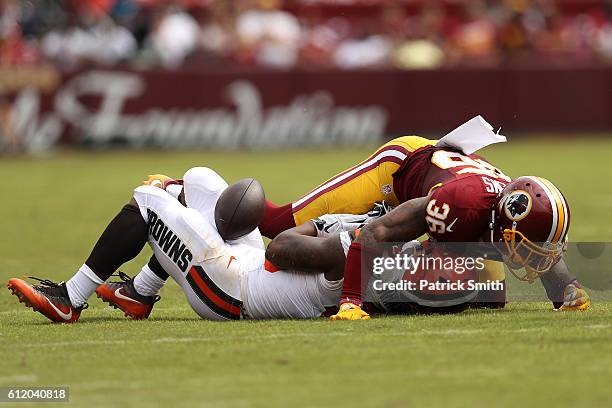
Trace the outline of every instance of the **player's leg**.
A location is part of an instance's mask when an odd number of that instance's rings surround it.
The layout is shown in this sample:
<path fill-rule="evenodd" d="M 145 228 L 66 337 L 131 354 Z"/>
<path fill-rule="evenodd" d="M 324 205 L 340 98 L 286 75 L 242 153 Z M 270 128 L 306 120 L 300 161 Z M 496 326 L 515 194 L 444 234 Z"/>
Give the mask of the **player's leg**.
<path fill-rule="evenodd" d="M 159 300 L 158 294 L 168 278 L 168 274 L 153 255 L 149 261 L 133 279 L 122 274 L 122 281 L 105 283 L 95 290 L 100 299 L 123 311 L 125 315 L 136 320 L 148 318 L 155 302 Z M 183 192 L 191 207 L 196 208 L 203 212 L 209 213 L 221 192 L 227 187 L 227 183 L 215 172 L 207 168 L 192 168 L 186 172 L 183 178 Z"/>
<path fill-rule="evenodd" d="M 121 310 L 129 317 L 136 320 L 148 318 L 155 302 L 159 299 L 158 293 L 166 282 L 169 276 L 153 254 L 150 260 L 133 279 L 123 275 L 123 281 L 109 282 L 99 286 L 95 291 L 100 299 Z M 183 177 L 183 191 L 185 202 L 188 206 L 197 210 L 208 217 L 214 210 L 215 204 L 222 191 L 228 186 L 224 179 L 211 169 L 203 167 L 195 167 L 187 171 Z M 163 194 L 164 198 L 159 202 L 164 203 L 167 197 Z"/>
<path fill-rule="evenodd" d="M 99 297 L 104 301 L 122 310 L 128 316 L 134 319 L 146 318 L 150 313 L 154 302 L 141 302 L 143 296 L 148 300 L 159 300 L 157 294 L 169 276 L 154 255 L 149 262 L 134 279 L 126 279 L 122 282 L 107 283 L 99 287 L 96 291 Z M 183 176 L 183 186 L 186 204 L 202 215 L 203 219 L 210 220 L 204 229 L 210 229 L 216 203 L 221 193 L 228 185 L 216 172 L 207 168 L 200 167 L 191 169 Z M 143 205 L 159 208 L 164 212 L 168 196 L 159 191 L 153 190 L 153 198 L 147 199 L 146 194 L 137 191 L 136 196 Z M 233 241 L 232 245 L 244 244 L 256 248 L 263 249 L 263 241 L 258 231 L 254 231 L 246 236 Z M 171 199 L 168 205 L 176 211 L 181 211 L 183 207 L 178 206 Z M 196 295 L 187 290 L 188 297 Z M 120 289 L 120 296 L 116 295 L 116 289 Z M 162 196 L 160 200 L 156 195 Z"/>
<path fill-rule="evenodd" d="M 199 212 L 206 218 L 213 218 L 216 202 L 221 194 L 228 186 L 227 182 L 217 173 L 212 169 L 204 167 L 195 167 L 188 170 L 183 177 L 183 186 L 186 203 L 189 208 L 195 209 Z M 264 248 L 263 239 L 257 229 L 242 237 L 232 242 L 235 243 L 241 243 L 262 249 Z"/>
<path fill-rule="evenodd" d="M 207 217 L 209 214 L 214 213 L 215 205 L 220 195 L 228 186 L 227 182 L 217 173 L 212 169 L 204 167 L 195 167 L 188 170 L 183 177 L 183 188 L 185 197 L 185 201 L 188 207 L 198 211 Z"/>
<path fill-rule="evenodd" d="M 131 202 L 124 206 L 108 225 L 96 243 L 90 255 L 74 276 L 65 283 L 57 284 L 48 280 L 41 280 L 41 284 L 33 286 L 22 280 L 16 278 L 9 280 L 8 286 L 11 291 L 18 296 L 20 301 L 40 312 L 50 319 L 57 322 L 73 322 L 77 320 L 88 299 L 99 285 L 109 278 L 118 267 L 138 255 L 146 242 L 147 236 L 147 227 L 135 202 Z"/>
<path fill-rule="evenodd" d="M 431 140 L 416 136 L 405 136 L 393 140 L 380 147 L 364 161 L 342 172 L 323 183 L 293 203 L 280 206 L 267 202 L 264 219 L 260 225 L 260 229 L 265 236 L 272 238 L 282 231 L 325 214 L 347 213 L 352 214 L 362 214 L 368 212 L 374 203 L 383 200 L 387 201 L 392 205 L 398 204 L 393 188 L 393 174 L 410 153 L 421 147 L 434 144 L 436 140 Z"/>
<path fill-rule="evenodd" d="M 149 317 L 154 304 L 159 298 L 158 293 L 166 282 L 169 276 L 154 254 L 149 261 L 134 278 L 130 278 L 126 275 L 121 275 L 122 281 L 105 283 L 96 289 L 96 293 L 101 300 L 122 311 L 127 316 L 135 320 L 145 319 Z M 197 210 L 207 217 L 211 217 L 214 212 L 215 204 L 220 195 L 227 187 L 225 180 L 214 171 L 204 167 L 195 167 L 188 170 L 183 177 L 183 191 L 185 202 L 188 206 Z M 172 202 L 167 195 L 160 191 L 152 190 L 148 194 L 136 191 L 136 195 L 143 206 L 153 207 L 159 212 L 168 205 L 172 208 L 176 208 L 176 203 Z"/>
<path fill-rule="evenodd" d="M 134 279 L 133 286 L 137 293 L 142 296 L 156 296 L 168 280 L 169 275 L 159 263 L 153 254 L 148 263 L 144 266 L 142 268 L 138 275 Z"/>
<path fill-rule="evenodd" d="M 119 271 L 120 281 L 110 282 L 106 282 L 96 288 L 96 293 L 98 298 L 112 306 L 119 309 L 124 312 L 125 316 L 137 320 L 148 318 L 152 310 L 155 303 L 160 300 L 159 292 L 167 280 L 169 276 L 153 255 L 147 264 L 143 266 L 140 272 L 133 278 Z"/>
<path fill-rule="evenodd" d="M 241 274 L 245 266 L 254 261 L 263 264 L 263 251 L 244 245 L 229 245 L 224 242 L 215 228 L 213 212 L 202 212 L 183 206 L 164 191 L 155 187 L 141 186 L 135 190 L 135 198 L 148 227 L 149 244 L 161 266 L 182 288 L 192 308 L 203 318 L 213 320 L 240 319 L 242 305 Z M 254 254 L 247 254 L 248 250 L 252 250 Z"/>

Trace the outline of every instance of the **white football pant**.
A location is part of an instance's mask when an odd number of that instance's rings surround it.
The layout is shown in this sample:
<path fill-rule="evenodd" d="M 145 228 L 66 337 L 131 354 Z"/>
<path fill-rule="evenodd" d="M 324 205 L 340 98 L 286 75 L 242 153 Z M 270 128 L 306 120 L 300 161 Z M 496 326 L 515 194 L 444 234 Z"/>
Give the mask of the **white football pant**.
<path fill-rule="evenodd" d="M 216 229 L 214 219 L 215 204 L 227 184 L 216 172 L 207 168 L 192 168 L 183 176 L 186 207 L 164 190 L 150 186 L 141 186 L 135 189 L 134 197 L 148 226 L 148 242 L 161 265 L 166 271 L 181 287 L 194 311 L 204 319 L 221 320 L 237 319 L 247 317 L 260 319 L 271 318 L 311 318 L 320 316 L 327 307 L 337 305 L 342 287 L 342 281 L 327 281 L 322 273 L 311 273 L 292 271 L 268 272 L 265 267 L 265 251 L 262 237 L 257 229 L 246 236 L 234 241 L 223 241 Z"/>

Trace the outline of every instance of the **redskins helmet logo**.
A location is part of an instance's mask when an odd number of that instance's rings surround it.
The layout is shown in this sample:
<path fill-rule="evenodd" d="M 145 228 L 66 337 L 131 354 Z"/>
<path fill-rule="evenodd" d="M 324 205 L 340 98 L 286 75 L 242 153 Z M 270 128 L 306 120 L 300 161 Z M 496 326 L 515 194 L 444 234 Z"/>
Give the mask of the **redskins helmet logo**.
<path fill-rule="evenodd" d="M 506 215 L 510 220 L 514 221 L 518 221 L 522 219 L 528 215 L 532 207 L 532 200 L 530 196 L 527 192 L 521 190 L 517 190 L 510 193 L 504 204 L 504 210 Z"/>

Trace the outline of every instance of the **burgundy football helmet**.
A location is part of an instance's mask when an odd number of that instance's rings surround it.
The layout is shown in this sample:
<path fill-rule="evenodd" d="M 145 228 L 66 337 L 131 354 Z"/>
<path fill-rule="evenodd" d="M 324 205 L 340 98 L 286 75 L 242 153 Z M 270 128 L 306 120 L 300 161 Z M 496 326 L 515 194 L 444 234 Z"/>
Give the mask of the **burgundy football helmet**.
<path fill-rule="evenodd" d="M 491 240 L 497 247 L 510 271 L 520 280 L 532 282 L 547 271 L 561 258 L 566 246 L 570 220 L 569 204 L 558 188 L 549 181 L 543 178 L 534 176 L 522 176 L 509 183 L 499 195 L 492 222 Z M 522 275 L 518 272 L 522 267 L 526 271 Z"/>

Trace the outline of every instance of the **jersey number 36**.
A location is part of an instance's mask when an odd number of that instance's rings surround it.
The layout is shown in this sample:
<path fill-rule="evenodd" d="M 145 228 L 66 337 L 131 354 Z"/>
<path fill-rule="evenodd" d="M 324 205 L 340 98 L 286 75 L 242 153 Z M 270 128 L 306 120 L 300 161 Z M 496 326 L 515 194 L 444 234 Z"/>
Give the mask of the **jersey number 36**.
<path fill-rule="evenodd" d="M 434 233 L 438 233 L 443 234 L 446 230 L 446 225 L 445 221 L 448 216 L 450 209 L 449 205 L 445 203 L 441 203 L 441 205 L 436 205 L 436 200 L 432 198 L 429 202 L 426 208 L 427 215 L 425 218 L 428 224 L 430 231 Z"/>

